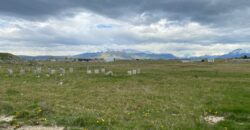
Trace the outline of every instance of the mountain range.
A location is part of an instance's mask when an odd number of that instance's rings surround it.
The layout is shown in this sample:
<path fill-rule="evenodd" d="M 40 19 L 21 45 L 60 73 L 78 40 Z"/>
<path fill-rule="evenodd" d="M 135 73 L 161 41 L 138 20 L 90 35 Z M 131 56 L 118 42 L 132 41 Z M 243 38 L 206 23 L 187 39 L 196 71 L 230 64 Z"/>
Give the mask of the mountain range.
<path fill-rule="evenodd" d="M 237 58 L 245 56 L 250 57 L 250 51 L 248 50 L 241 49 L 237 49 L 227 54 L 225 54 L 221 56 L 217 57 L 220 58 Z"/>
<path fill-rule="evenodd" d="M 235 49 L 237 50 L 234 50 L 230 52 L 223 55 L 207 55 L 199 57 L 197 58 L 213 58 L 224 59 L 235 58 L 239 58 L 245 56 L 250 57 L 250 50 L 239 49 Z M 195 58 L 194 56 L 193 58 Z"/>
<path fill-rule="evenodd" d="M 73 56 L 73 57 L 78 58 L 101 58 L 106 59 L 106 60 L 115 58 L 118 59 L 155 59 L 153 60 L 162 59 L 176 59 L 177 57 L 171 54 L 166 53 L 164 54 L 158 54 L 147 52 L 142 52 L 134 50 L 123 50 L 121 51 L 108 51 L 104 52 L 90 53 L 85 53 Z"/>
<path fill-rule="evenodd" d="M 108 51 L 102 52 L 84 53 L 76 55 L 70 56 L 18 56 L 22 58 L 20 59 L 29 60 L 39 60 L 58 59 L 65 59 L 66 57 L 69 58 L 87 58 L 91 59 L 96 58 L 101 58 L 108 61 L 111 60 L 115 59 L 113 58 L 120 59 L 151 59 L 155 60 L 162 59 L 168 60 L 169 59 L 181 59 L 186 57 L 178 57 L 172 54 L 168 53 L 161 54 L 157 54 L 149 52 L 144 51 L 128 50 L 116 51 L 110 50 Z M 248 50 L 241 49 L 237 49 L 223 55 L 206 55 L 198 57 L 190 57 L 193 58 L 219 58 L 223 59 L 230 58 L 238 58 L 246 55 L 246 56 L 250 57 L 250 51 Z"/>

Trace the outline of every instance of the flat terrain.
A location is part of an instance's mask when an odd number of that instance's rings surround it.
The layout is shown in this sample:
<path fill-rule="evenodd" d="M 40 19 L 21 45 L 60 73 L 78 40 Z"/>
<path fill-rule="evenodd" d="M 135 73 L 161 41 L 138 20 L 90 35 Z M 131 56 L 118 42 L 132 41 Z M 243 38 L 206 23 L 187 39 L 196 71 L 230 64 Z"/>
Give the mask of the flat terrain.
<path fill-rule="evenodd" d="M 85 129 L 92 130 L 96 129 L 113 130 L 165 130 L 172 129 L 189 130 L 198 129 L 239 130 L 250 129 L 250 63 L 229 63 L 221 61 L 214 63 L 180 63 L 172 61 L 123 61 L 112 63 L 71 63 L 57 62 L 53 63 L 43 62 L 36 64 L 27 63 L 21 64 L 1 64 L 0 73 L 0 115 L 10 116 L 14 116 L 14 120 L 8 123 L 0 120 L 0 129 L 7 125 L 18 127 L 30 125 L 58 126 L 73 130 L 81 130 Z M 114 76 L 106 76 L 102 74 L 95 75 L 95 74 L 90 75 L 86 74 L 86 69 L 88 65 L 90 69 L 101 68 L 105 68 L 114 72 Z M 34 67 L 42 67 L 43 72 L 39 76 L 29 72 L 21 76 L 18 71 L 22 68 L 28 70 Z M 47 70 L 48 67 L 58 69 L 62 67 L 66 69 L 66 74 L 61 77 L 58 73 L 54 75 L 48 75 Z M 217 123 L 211 124 L 203 119 L 208 116 L 213 116 L 224 117 L 224 120 Z M 141 74 L 130 76 L 127 75 L 127 70 L 141 68 Z M 13 68 L 14 74 L 10 76 L 7 73 L 7 68 Z M 74 72 L 69 74 L 68 70 L 69 67 L 74 67 Z"/>

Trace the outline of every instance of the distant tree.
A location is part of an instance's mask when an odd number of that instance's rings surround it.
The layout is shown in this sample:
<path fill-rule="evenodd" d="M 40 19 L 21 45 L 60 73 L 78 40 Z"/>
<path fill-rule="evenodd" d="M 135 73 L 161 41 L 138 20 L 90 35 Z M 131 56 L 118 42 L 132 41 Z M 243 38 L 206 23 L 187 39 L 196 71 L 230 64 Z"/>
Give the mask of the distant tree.
<path fill-rule="evenodd" d="M 241 58 L 246 59 L 249 57 L 246 55 L 245 55 Z"/>

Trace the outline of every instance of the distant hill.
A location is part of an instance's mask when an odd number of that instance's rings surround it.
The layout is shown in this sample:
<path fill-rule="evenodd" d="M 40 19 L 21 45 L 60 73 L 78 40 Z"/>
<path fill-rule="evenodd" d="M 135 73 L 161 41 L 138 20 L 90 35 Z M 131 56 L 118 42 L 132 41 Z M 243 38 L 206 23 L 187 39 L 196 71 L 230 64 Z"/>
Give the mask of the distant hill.
<path fill-rule="evenodd" d="M 8 53 L 0 53 L 0 62 L 15 62 L 20 61 L 20 58 L 18 56 Z"/>
<path fill-rule="evenodd" d="M 101 58 L 107 61 L 112 61 L 114 58 L 119 59 L 150 59 L 157 60 L 162 59 L 166 60 L 171 59 L 186 58 L 184 57 L 177 57 L 172 54 L 167 53 L 159 54 L 149 52 L 145 52 L 128 49 L 129 50 L 115 51 L 111 50 L 103 52 L 84 53 L 72 56 L 20 56 L 19 55 L 20 59 L 28 61 L 38 60 L 40 61 L 54 59 L 59 60 L 63 60 L 69 58 L 84 58 L 88 59 Z M 223 59 L 232 58 L 238 58 L 242 57 L 246 55 L 246 56 L 250 57 L 250 51 L 242 49 L 237 49 L 223 55 L 206 55 L 198 57 L 188 57 L 191 58 L 219 58 Z M 1 54 L 3 58 L 1 59 L 19 59 L 18 57 L 8 53 L 1 53 Z"/>
<path fill-rule="evenodd" d="M 73 57 L 78 58 L 97 58 L 110 59 L 114 58 L 119 59 L 176 59 L 177 57 L 171 54 L 158 54 L 146 52 L 142 52 L 133 50 L 124 50 L 122 51 L 109 51 L 103 52 L 89 53 L 85 53 L 73 56 Z"/>
<path fill-rule="evenodd" d="M 224 58 L 222 59 L 231 58 L 238 58 L 242 57 L 246 55 L 246 56 L 250 57 L 250 51 L 249 50 L 239 49 L 235 49 L 237 50 L 232 50 L 234 51 L 227 53 L 229 54 L 225 54 L 221 56 L 218 56 L 218 58 Z"/>
<path fill-rule="evenodd" d="M 206 55 L 198 57 L 190 57 L 193 58 L 213 58 L 226 59 L 235 58 L 239 58 L 245 56 L 250 57 L 250 50 L 239 49 L 235 49 L 237 50 L 234 50 L 228 53 L 221 55 Z"/>
<path fill-rule="evenodd" d="M 65 59 L 66 56 L 27 56 L 21 55 L 19 56 L 22 60 L 29 61 L 36 61 L 36 60 L 40 61 L 44 61 L 52 59 Z"/>

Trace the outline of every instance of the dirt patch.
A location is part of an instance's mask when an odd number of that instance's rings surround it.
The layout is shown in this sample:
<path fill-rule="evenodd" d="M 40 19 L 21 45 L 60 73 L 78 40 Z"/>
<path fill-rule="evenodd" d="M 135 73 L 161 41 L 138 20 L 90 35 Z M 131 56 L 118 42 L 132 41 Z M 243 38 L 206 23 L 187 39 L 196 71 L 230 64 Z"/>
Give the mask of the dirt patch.
<path fill-rule="evenodd" d="M 0 126 L 0 130 L 63 130 L 64 128 L 65 127 L 50 126 L 52 127 L 38 126 L 23 126 L 17 129 L 15 129 L 15 127 L 7 125 L 2 125 L 4 126 Z M 14 116 L 0 116 L 0 122 L 11 122 L 14 118 Z"/>
<path fill-rule="evenodd" d="M 0 127 L 0 130 L 15 130 L 15 128 L 13 127 Z"/>
<path fill-rule="evenodd" d="M 204 117 L 204 120 L 210 124 L 215 124 L 219 122 L 224 120 L 224 117 L 214 116 L 206 116 L 208 117 Z"/>
<path fill-rule="evenodd" d="M 10 127 L 2 129 L 0 127 L 0 130 L 63 130 L 64 128 L 63 127 L 59 127 L 55 126 L 51 127 L 37 126 L 23 126 L 23 127 L 16 129 L 14 127 Z"/>
<path fill-rule="evenodd" d="M 51 127 L 37 126 L 24 126 L 16 130 L 63 130 L 64 128 L 63 127 L 59 127 L 55 126 Z"/>
<path fill-rule="evenodd" d="M 13 120 L 14 116 L 0 116 L 0 122 L 9 122 Z"/>

